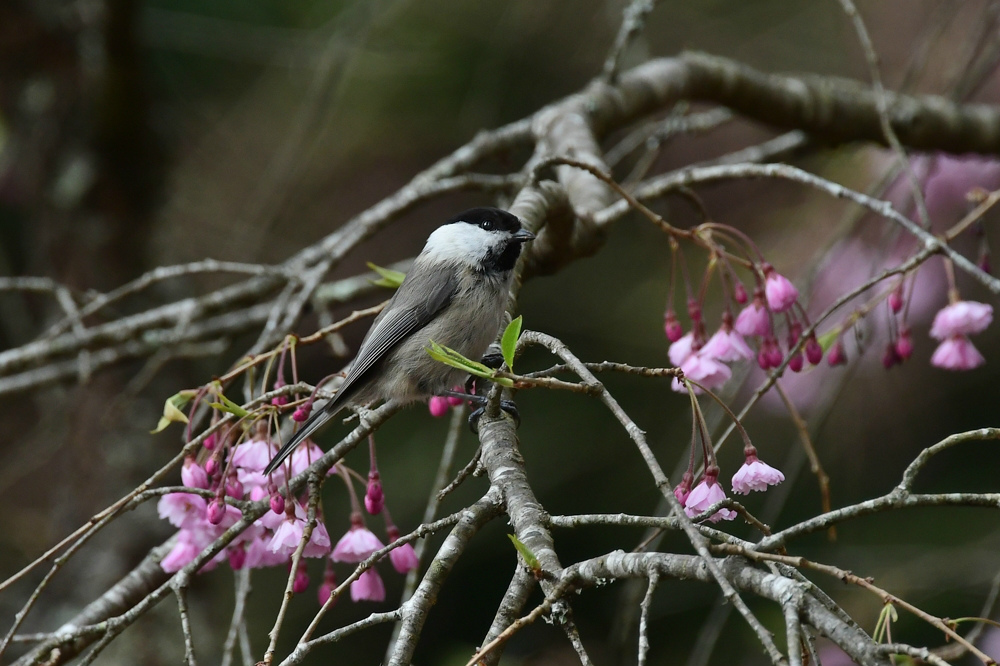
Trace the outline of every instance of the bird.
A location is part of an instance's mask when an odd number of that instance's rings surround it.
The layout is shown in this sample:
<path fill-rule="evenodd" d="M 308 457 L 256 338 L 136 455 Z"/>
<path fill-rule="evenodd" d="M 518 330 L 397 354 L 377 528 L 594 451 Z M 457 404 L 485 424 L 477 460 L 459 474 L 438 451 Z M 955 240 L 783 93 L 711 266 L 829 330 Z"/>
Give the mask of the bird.
<path fill-rule="evenodd" d="M 302 427 L 282 446 L 263 472 L 270 475 L 302 442 L 347 406 L 362 407 L 390 399 L 406 403 L 445 393 L 462 380 L 465 373 L 431 358 L 427 351 L 431 341 L 453 349 L 469 359 L 478 360 L 495 339 L 504 320 L 514 269 L 524 244 L 536 238 L 513 213 L 497 208 L 478 206 L 453 216 L 432 232 L 396 292 L 371 325 L 346 376 L 335 396 L 303 423 Z"/>

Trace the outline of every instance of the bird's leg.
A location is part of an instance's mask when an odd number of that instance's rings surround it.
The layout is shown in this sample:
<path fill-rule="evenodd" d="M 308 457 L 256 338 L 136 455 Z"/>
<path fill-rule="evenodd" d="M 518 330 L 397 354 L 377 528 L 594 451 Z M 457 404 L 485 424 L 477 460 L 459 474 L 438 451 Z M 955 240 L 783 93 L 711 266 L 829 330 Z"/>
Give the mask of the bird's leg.
<path fill-rule="evenodd" d="M 469 425 L 474 434 L 478 434 L 478 421 L 485 409 L 488 398 L 482 395 L 478 395 L 452 390 L 445 390 L 440 393 L 441 396 L 448 397 L 456 397 L 476 404 L 478 406 L 469 414 Z M 515 403 L 510 400 L 500 400 L 500 409 L 507 413 L 514 419 L 516 427 L 520 426 L 521 421 L 518 410 Z"/>

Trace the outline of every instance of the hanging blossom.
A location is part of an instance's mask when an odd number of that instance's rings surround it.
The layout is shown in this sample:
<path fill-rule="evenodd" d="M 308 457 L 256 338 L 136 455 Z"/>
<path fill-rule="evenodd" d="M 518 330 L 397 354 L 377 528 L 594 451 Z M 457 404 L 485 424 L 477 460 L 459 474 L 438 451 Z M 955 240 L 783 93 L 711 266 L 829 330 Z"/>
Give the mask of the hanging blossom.
<path fill-rule="evenodd" d="M 357 563 L 367 559 L 370 555 L 385 546 L 377 536 L 363 525 L 360 514 L 356 514 L 352 516 L 352 524 L 347 533 L 343 535 L 334 548 L 331 557 L 335 562 Z"/>
<path fill-rule="evenodd" d="M 992 321 L 993 307 L 987 304 L 971 301 L 957 301 L 943 308 L 935 315 L 929 335 L 937 340 L 941 340 L 958 335 L 972 335 L 980 333 L 988 327 Z"/>
<path fill-rule="evenodd" d="M 356 602 L 361 601 L 373 601 L 380 602 L 385 600 L 386 592 L 383 580 L 375 569 L 368 569 L 361 574 L 350 586 L 350 592 L 352 600 Z"/>
<path fill-rule="evenodd" d="M 791 308 L 799 296 L 799 292 L 789 280 L 775 271 L 771 264 L 765 263 L 762 267 L 762 271 L 765 277 L 765 294 L 769 308 L 775 312 L 783 312 Z"/>
<path fill-rule="evenodd" d="M 733 362 L 754 358 L 754 353 L 746 343 L 741 335 L 734 327 L 731 314 L 727 311 L 723 316 L 723 322 L 720 328 L 700 350 L 702 354 L 723 362 Z"/>
<path fill-rule="evenodd" d="M 745 462 L 732 479 L 732 486 L 735 493 L 747 495 L 751 491 L 765 491 L 768 486 L 775 485 L 782 482 L 785 478 L 782 472 L 759 460 L 756 449 L 752 446 L 747 446 L 745 450 Z"/>
<path fill-rule="evenodd" d="M 930 336 L 941 341 L 931 357 L 931 364 L 942 369 L 957 370 L 970 370 L 985 364 L 985 359 L 972 343 L 967 336 L 979 333 L 986 329 L 992 321 L 992 309 L 990 305 L 972 301 L 956 301 L 941 309 L 935 316 L 930 332 Z"/>
<path fill-rule="evenodd" d="M 704 478 L 694 487 L 686 498 L 684 506 L 686 515 L 692 518 L 702 513 L 718 502 L 727 499 L 724 491 L 717 480 L 718 468 L 707 468 Z M 712 522 L 718 522 L 722 520 L 734 520 L 738 514 L 733 510 L 722 508 L 707 518 Z"/>
<path fill-rule="evenodd" d="M 985 364 L 985 359 L 966 336 L 956 335 L 945 340 L 936 348 L 931 358 L 931 364 L 942 369 L 955 370 L 970 370 Z"/>

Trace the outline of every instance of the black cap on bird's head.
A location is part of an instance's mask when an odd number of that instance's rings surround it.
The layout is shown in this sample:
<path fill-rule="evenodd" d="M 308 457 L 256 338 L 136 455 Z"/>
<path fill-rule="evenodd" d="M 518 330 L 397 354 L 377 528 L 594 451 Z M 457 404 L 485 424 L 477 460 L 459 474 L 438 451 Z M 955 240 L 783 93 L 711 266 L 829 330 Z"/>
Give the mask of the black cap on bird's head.
<path fill-rule="evenodd" d="M 489 207 L 481 207 L 467 210 L 449 219 L 430 235 L 422 255 L 431 260 L 465 263 L 481 271 L 502 273 L 512 270 L 521 251 L 522 244 L 535 238 L 534 234 L 523 228 L 518 217 L 501 209 Z"/>

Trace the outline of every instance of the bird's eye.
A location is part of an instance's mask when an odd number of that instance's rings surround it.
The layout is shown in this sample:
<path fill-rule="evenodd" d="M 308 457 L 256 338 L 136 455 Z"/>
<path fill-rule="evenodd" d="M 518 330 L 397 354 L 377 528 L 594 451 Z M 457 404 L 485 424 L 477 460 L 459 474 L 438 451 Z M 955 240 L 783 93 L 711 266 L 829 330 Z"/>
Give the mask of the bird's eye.
<path fill-rule="evenodd" d="M 488 231 L 492 231 L 496 229 L 495 223 L 491 220 L 484 220 L 479 225 L 482 229 Z"/>

